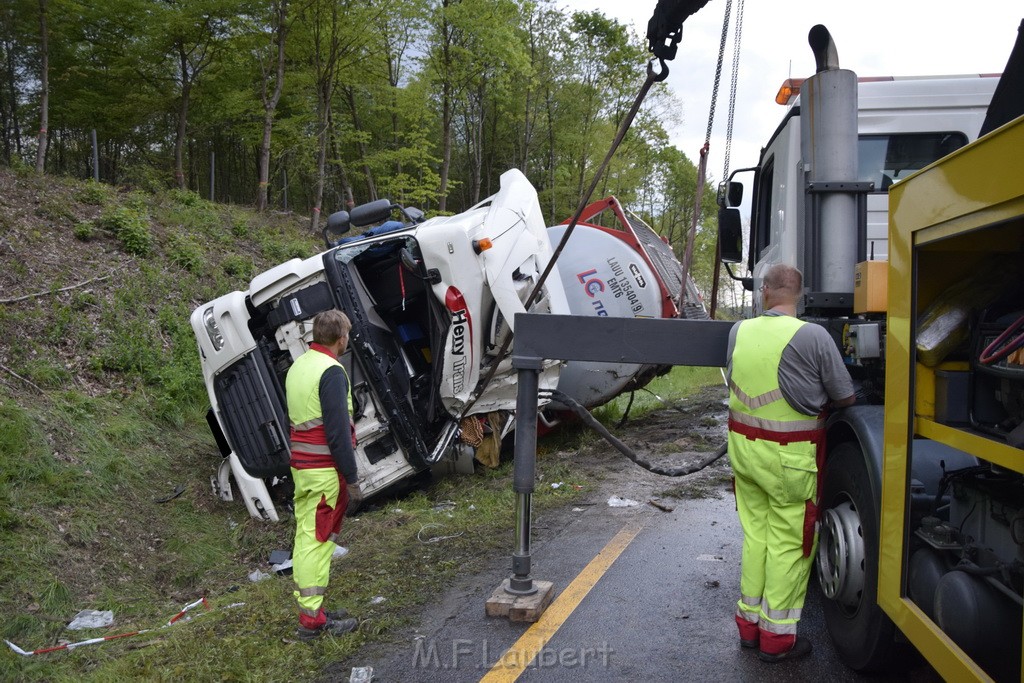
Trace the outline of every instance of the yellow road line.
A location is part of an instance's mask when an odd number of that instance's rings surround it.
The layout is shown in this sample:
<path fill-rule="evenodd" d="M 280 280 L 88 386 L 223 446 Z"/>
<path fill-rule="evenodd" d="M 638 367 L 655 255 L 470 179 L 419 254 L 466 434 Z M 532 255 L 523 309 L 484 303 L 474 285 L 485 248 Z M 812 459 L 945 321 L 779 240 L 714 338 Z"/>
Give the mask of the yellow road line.
<path fill-rule="evenodd" d="M 481 683 L 514 683 L 527 666 L 541 650 L 640 531 L 640 525 L 629 525 L 620 531 L 577 576 L 536 622 L 500 657 L 488 673 L 481 679 Z"/>

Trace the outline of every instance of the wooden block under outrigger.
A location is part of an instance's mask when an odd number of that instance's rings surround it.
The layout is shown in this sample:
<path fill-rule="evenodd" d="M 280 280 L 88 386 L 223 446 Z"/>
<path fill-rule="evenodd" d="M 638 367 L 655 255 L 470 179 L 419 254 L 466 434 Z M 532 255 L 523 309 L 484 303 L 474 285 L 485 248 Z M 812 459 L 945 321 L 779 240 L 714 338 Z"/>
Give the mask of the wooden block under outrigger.
<path fill-rule="evenodd" d="M 554 587 L 552 582 L 546 581 L 534 580 L 533 585 L 537 588 L 537 592 L 527 595 L 517 595 L 507 592 L 510 580 L 506 579 L 495 590 L 485 604 L 486 615 L 490 617 L 505 617 L 514 622 L 536 622 L 553 599 L 554 595 Z"/>

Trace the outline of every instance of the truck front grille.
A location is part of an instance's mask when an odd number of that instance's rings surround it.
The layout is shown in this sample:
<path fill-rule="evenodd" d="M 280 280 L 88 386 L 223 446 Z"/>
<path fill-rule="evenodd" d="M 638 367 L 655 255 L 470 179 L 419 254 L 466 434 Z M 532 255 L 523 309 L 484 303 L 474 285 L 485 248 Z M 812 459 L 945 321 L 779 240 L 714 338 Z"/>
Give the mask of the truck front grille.
<path fill-rule="evenodd" d="M 273 388 L 270 370 L 259 353 L 254 351 L 227 368 L 215 378 L 214 387 L 219 413 L 227 439 L 247 473 L 259 479 L 288 474 L 290 455 L 287 432 L 287 418 L 280 400 Z"/>

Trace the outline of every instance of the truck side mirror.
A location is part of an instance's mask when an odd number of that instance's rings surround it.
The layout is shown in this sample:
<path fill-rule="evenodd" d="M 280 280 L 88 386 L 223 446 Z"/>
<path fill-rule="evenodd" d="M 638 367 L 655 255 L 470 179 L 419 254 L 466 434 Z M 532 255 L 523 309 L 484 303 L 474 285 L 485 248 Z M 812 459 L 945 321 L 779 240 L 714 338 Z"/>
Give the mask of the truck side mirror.
<path fill-rule="evenodd" d="M 417 224 L 423 222 L 425 218 L 425 214 L 421 209 L 414 207 L 410 207 L 402 210 L 407 219 L 412 224 Z"/>
<path fill-rule="evenodd" d="M 351 224 L 358 227 L 379 223 L 390 218 L 391 212 L 394 206 L 389 199 L 380 199 L 375 201 L 360 205 L 351 209 L 350 215 Z"/>
<path fill-rule="evenodd" d="M 725 263 L 740 263 L 742 259 L 742 232 L 740 211 L 736 208 L 720 208 L 718 214 L 719 240 L 721 261 Z"/>
<path fill-rule="evenodd" d="M 743 193 L 743 183 L 731 181 L 728 184 L 728 207 L 737 207 L 742 203 Z"/>
<path fill-rule="evenodd" d="M 351 228 L 350 216 L 349 212 L 343 210 L 332 213 L 328 218 L 326 226 L 323 230 L 323 235 L 326 247 L 330 248 L 335 245 L 330 236 L 331 235 L 341 236 Z"/>

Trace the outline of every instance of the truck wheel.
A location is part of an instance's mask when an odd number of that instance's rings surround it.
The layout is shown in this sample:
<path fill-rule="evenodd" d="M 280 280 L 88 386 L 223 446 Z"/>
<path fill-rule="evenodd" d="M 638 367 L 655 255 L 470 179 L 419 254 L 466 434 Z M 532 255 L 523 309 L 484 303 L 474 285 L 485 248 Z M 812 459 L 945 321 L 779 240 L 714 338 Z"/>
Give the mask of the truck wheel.
<path fill-rule="evenodd" d="M 893 654 L 895 629 L 894 624 L 877 604 L 879 541 L 879 505 L 872 495 L 868 472 L 859 446 L 853 442 L 845 442 L 836 447 L 828 458 L 822 487 L 820 525 L 817 565 L 820 584 L 825 597 L 824 608 L 825 619 L 832 641 L 842 660 L 856 671 L 872 671 L 884 666 Z"/>

